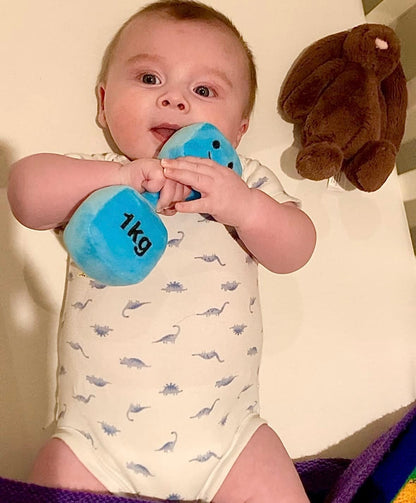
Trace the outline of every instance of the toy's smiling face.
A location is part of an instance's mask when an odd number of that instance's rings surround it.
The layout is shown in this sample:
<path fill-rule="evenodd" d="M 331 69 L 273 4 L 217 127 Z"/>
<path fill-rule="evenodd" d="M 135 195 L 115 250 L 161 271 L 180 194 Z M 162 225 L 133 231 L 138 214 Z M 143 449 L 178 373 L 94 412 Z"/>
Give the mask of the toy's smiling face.
<path fill-rule="evenodd" d="M 241 176 L 242 170 L 239 159 L 232 145 L 216 127 L 208 123 L 197 123 L 184 128 L 176 132 L 168 142 L 164 146 L 160 152 L 159 158 L 175 158 L 185 156 L 191 156 L 211 159 L 219 164 L 234 170 L 237 174 Z"/>

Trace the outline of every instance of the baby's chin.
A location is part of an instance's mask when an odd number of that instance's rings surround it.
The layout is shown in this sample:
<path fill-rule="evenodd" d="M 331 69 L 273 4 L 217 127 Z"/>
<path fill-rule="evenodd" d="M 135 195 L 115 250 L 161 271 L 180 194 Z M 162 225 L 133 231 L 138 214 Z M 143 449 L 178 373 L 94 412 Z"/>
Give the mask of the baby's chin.
<path fill-rule="evenodd" d="M 153 159 L 158 158 L 159 153 L 163 146 L 163 144 L 158 145 L 158 146 L 150 148 L 137 151 L 138 150 L 132 151 L 120 151 L 120 153 L 126 157 L 131 161 L 133 161 L 139 159 Z"/>

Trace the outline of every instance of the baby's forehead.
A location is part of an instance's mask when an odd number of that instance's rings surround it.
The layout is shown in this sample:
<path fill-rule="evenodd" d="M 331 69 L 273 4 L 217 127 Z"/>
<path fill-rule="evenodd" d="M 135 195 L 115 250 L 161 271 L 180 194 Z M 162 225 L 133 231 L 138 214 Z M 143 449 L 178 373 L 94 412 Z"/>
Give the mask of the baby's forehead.
<path fill-rule="evenodd" d="M 178 36 L 189 33 L 195 41 L 202 40 L 207 44 L 212 43 L 222 45 L 224 49 L 233 49 L 246 58 L 245 50 L 238 37 L 231 28 L 219 20 L 215 19 L 188 18 L 184 19 L 175 17 L 169 13 L 156 11 L 158 12 L 140 13 L 124 26 L 121 32 L 117 46 L 119 46 L 128 39 L 131 40 L 161 35 L 168 26 L 179 27 Z"/>

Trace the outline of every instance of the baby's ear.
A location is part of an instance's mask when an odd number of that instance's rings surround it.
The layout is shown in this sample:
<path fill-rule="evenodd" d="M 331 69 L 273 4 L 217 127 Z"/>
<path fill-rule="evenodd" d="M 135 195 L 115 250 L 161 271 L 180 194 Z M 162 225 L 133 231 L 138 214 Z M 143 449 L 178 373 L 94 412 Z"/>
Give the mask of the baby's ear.
<path fill-rule="evenodd" d="M 232 146 L 235 148 L 236 148 L 240 142 L 243 136 L 247 131 L 249 126 L 249 118 L 244 118 L 241 123 L 237 136 L 236 140 L 236 144 Z"/>
<path fill-rule="evenodd" d="M 104 128 L 108 127 L 107 126 L 107 123 L 105 113 L 104 103 L 105 95 L 105 89 L 104 84 L 100 83 L 97 87 L 98 109 L 98 115 L 97 119 L 99 124 Z"/>

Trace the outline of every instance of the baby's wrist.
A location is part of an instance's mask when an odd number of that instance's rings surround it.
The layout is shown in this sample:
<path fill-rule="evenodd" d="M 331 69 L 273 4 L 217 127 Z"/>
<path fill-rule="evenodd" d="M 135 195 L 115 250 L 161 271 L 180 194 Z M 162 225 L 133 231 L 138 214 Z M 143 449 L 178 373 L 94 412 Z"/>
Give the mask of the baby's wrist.
<path fill-rule="evenodd" d="M 132 187 L 138 191 L 143 193 L 143 189 L 142 185 L 144 181 L 144 177 L 139 169 L 137 169 L 137 161 L 133 161 L 126 164 L 119 164 L 118 170 L 119 184 L 128 186 Z"/>
<path fill-rule="evenodd" d="M 257 223 L 262 207 L 262 193 L 257 189 L 250 188 L 247 192 L 247 194 L 239 209 L 238 214 L 238 220 L 236 223 L 235 227 L 238 232 L 246 232 L 252 229 L 257 227 Z"/>

